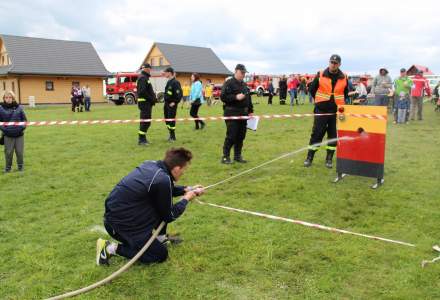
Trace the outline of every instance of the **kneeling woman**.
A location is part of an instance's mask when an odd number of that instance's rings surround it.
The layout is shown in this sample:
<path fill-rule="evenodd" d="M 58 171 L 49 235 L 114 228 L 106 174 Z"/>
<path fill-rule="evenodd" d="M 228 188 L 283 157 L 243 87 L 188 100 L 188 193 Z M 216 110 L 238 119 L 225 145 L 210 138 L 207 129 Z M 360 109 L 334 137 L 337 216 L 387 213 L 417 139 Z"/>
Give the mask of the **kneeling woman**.
<path fill-rule="evenodd" d="M 191 76 L 192 85 L 191 86 L 190 98 L 189 100 L 191 104 L 190 115 L 194 118 L 199 118 L 198 113 L 200 106 L 204 103 L 203 90 L 202 84 L 200 79 L 200 75 L 194 72 Z M 205 123 L 203 121 L 199 120 L 195 120 L 195 130 L 202 129 L 205 127 Z"/>
<path fill-rule="evenodd" d="M 13 157 L 14 151 L 17 158 L 17 166 L 19 171 L 23 171 L 24 165 L 23 159 L 24 149 L 24 131 L 27 126 L 6 126 L 2 125 L 0 129 L 2 132 L 2 138 L 4 142 L 5 158 L 6 163 L 5 168 L 6 173 L 10 172 L 12 168 Z M 0 106 L 0 122 L 26 122 L 27 119 L 23 109 L 16 101 L 14 92 L 6 91 L 3 97 L 3 102 Z"/>

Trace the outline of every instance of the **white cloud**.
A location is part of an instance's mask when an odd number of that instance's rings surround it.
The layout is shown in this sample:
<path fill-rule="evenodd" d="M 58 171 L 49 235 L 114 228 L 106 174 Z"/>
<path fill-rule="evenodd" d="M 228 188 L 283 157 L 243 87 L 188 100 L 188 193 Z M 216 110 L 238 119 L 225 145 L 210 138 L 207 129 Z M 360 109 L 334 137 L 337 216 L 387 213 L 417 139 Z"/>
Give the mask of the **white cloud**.
<path fill-rule="evenodd" d="M 331 53 L 340 53 L 343 59 L 343 69 L 349 71 L 374 71 L 385 65 L 394 74 L 401 67 L 416 63 L 426 65 L 440 74 L 440 43 L 438 31 L 440 24 L 436 0 L 408 1 L 393 1 L 371 0 L 366 3 L 343 0 L 335 2 L 320 0 L 304 2 L 274 0 L 269 2 L 260 0 L 246 1 L 229 0 L 219 1 L 190 0 L 186 1 L 171 0 L 167 1 L 115 0 L 99 1 L 36 0 L 32 1 L 11 1 L 0 3 L 0 28 L 7 33 L 92 41 L 109 70 L 113 71 L 134 69 L 138 66 L 154 41 L 188 44 L 212 47 L 230 69 L 238 62 L 245 62 L 250 71 L 273 73 L 314 72 L 324 67 Z"/>

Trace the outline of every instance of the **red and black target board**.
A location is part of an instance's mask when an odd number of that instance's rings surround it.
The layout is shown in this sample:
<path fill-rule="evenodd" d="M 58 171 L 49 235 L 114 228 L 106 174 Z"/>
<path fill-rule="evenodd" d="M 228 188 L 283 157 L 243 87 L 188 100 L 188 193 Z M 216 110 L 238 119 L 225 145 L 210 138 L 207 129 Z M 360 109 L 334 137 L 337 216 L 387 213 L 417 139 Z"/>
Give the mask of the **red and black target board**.
<path fill-rule="evenodd" d="M 335 181 L 336 183 L 346 175 L 352 175 L 376 178 L 377 182 L 372 188 L 376 188 L 383 183 L 384 173 L 385 150 L 387 119 L 387 108 L 382 106 L 364 106 L 344 105 L 339 107 L 337 126 L 338 131 L 337 160 L 337 165 L 336 169 L 338 176 Z"/>

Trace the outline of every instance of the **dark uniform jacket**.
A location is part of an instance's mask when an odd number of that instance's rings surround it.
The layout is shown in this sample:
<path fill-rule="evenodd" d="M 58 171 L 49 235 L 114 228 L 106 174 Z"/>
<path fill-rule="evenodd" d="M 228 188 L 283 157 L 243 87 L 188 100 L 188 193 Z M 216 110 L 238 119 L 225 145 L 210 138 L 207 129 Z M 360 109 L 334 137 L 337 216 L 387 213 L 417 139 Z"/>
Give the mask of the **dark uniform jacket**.
<path fill-rule="evenodd" d="M 174 204 L 173 203 L 173 197 L 184 195 L 184 186 L 174 186 L 174 180 L 169 170 L 163 161 L 146 161 L 121 180 L 110 193 L 105 202 L 105 212 L 104 216 L 105 222 L 109 224 L 115 229 L 133 234 L 142 233 L 149 234 L 162 221 L 169 223 L 177 219 L 184 211 L 188 202 L 185 198 Z"/>
<path fill-rule="evenodd" d="M 232 79 L 227 80 L 224 84 L 222 88 L 221 95 L 221 99 L 225 105 L 223 105 L 224 111 L 224 116 L 246 116 L 251 113 L 253 113 L 253 106 L 251 97 L 249 89 L 244 81 L 239 81 L 234 77 L 230 78 Z M 236 95 L 241 93 L 246 95 L 245 99 L 239 101 L 236 99 Z"/>
<path fill-rule="evenodd" d="M 27 120 L 25 113 L 21 106 L 16 103 L 9 104 L 5 103 L 0 105 L 0 122 L 26 122 Z M 5 136 L 13 138 L 23 136 L 26 126 L 8 126 L 2 125 L 4 126 L 0 126 L 0 130 Z"/>
<path fill-rule="evenodd" d="M 285 79 L 281 79 L 279 82 L 279 88 L 280 98 L 285 99 L 287 95 L 287 80 Z"/>
<path fill-rule="evenodd" d="M 137 88 L 138 102 L 140 98 L 141 99 L 145 99 L 148 103 L 155 104 L 157 100 L 156 95 L 153 88 L 151 83 L 150 80 L 151 75 L 143 71 L 142 71 L 137 81 Z"/>
<path fill-rule="evenodd" d="M 324 112 L 335 113 L 337 110 L 337 106 L 335 102 L 333 95 L 330 100 L 317 103 L 315 103 L 315 111 Z M 332 85 L 333 90 L 336 85 L 338 79 L 346 79 L 346 75 L 340 70 L 336 73 L 330 73 L 328 67 L 324 71 L 323 76 L 331 79 Z M 310 85 L 309 91 L 314 99 L 319 88 L 319 82 L 320 72 L 318 72 L 316 76 Z M 344 96 L 347 100 L 349 90 L 348 83 L 344 91 Z"/>
<path fill-rule="evenodd" d="M 171 78 L 166 84 L 164 97 L 165 103 L 169 104 L 173 102 L 177 104 L 181 101 L 183 95 L 182 94 L 182 89 L 179 81 L 175 78 Z"/>

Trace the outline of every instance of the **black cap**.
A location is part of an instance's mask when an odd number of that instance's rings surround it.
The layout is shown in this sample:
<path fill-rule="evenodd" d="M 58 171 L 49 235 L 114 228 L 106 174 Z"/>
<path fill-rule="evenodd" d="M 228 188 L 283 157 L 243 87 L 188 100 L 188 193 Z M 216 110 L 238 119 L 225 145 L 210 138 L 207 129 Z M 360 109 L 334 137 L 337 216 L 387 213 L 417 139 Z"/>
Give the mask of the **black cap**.
<path fill-rule="evenodd" d="M 330 57 L 330 61 L 334 61 L 340 64 L 341 62 L 341 57 L 339 55 L 335 54 L 334 54 Z"/>
<path fill-rule="evenodd" d="M 141 67 L 141 69 L 147 68 L 151 68 L 151 65 L 148 63 L 144 63 Z"/>
<path fill-rule="evenodd" d="M 406 72 L 406 69 L 405 68 L 401 68 L 400 71 L 400 72 L 404 73 L 402 72 Z"/>
<path fill-rule="evenodd" d="M 235 68 L 235 70 L 239 70 L 246 73 L 247 72 L 246 67 L 242 64 L 237 64 Z"/>
<path fill-rule="evenodd" d="M 169 72 L 174 74 L 174 69 L 172 67 L 168 67 L 163 71 L 165 72 Z"/>
<path fill-rule="evenodd" d="M 383 70 L 387 75 L 389 73 L 387 69 L 386 68 L 381 68 L 379 71 L 380 74 Z"/>

